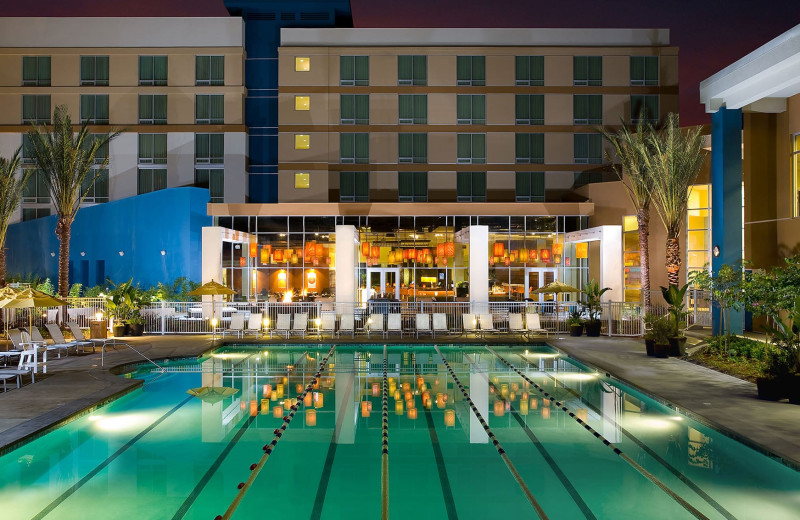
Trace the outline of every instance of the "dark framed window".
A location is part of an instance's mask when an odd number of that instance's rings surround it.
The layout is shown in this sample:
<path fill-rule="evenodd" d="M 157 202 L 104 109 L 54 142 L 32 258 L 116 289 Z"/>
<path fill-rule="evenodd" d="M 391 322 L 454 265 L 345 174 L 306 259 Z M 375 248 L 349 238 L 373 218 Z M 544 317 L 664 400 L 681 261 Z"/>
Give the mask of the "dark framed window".
<path fill-rule="evenodd" d="M 50 215 L 50 208 L 22 208 L 22 221 L 26 221 L 33 220 L 40 218 L 46 217 Z"/>
<path fill-rule="evenodd" d="M 457 163 L 462 164 L 485 164 L 486 160 L 486 138 L 485 134 L 457 134 Z"/>
<path fill-rule="evenodd" d="M 138 134 L 138 165 L 167 164 L 167 134 Z"/>
<path fill-rule="evenodd" d="M 107 86 L 109 83 L 109 56 L 80 56 L 80 62 L 81 86 Z"/>
<path fill-rule="evenodd" d="M 400 133 L 398 136 L 398 163 L 427 163 L 427 133 Z"/>
<path fill-rule="evenodd" d="M 81 122 L 87 122 L 90 124 L 109 124 L 109 98 L 107 94 L 94 94 L 88 95 L 82 94 L 80 98 Z"/>
<path fill-rule="evenodd" d="M 109 201 L 109 173 L 107 169 L 103 169 L 99 171 L 93 169 L 86 177 L 81 187 L 81 194 L 84 198 L 84 203 L 104 203 Z"/>
<path fill-rule="evenodd" d="M 22 86 L 51 86 L 51 56 L 23 56 L 23 63 Z"/>
<path fill-rule="evenodd" d="M 576 86 L 602 86 L 602 56 L 573 56 L 573 74 L 574 78 L 573 83 Z"/>
<path fill-rule="evenodd" d="M 137 190 L 137 194 L 143 194 L 167 188 L 167 170 L 164 168 L 138 168 Z"/>
<path fill-rule="evenodd" d="M 544 172 L 516 172 L 516 201 L 521 202 L 545 202 L 545 191 Z"/>
<path fill-rule="evenodd" d="M 199 133 L 195 135 L 195 164 L 224 164 L 224 133 L 203 134 Z"/>
<path fill-rule="evenodd" d="M 461 202 L 486 202 L 486 172 L 468 172 L 461 171 L 457 173 L 457 200 Z"/>
<path fill-rule="evenodd" d="M 398 95 L 399 109 L 399 124 L 427 124 L 427 95 L 423 94 L 406 95 L 402 94 Z"/>
<path fill-rule="evenodd" d="M 659 83 L 659 56 L 630 56 L 630 84 L 633 86 L 657 86 Z"/>
<path fill-rule="evenodd" d="M 515 84 L 522 86 L 544 86 L 544 56 L 516 56 L 516 77 Z"/>
<path fill-rule="evenodd" d="M 517 164 L 544 164 L 544 133 L 529 134 L 525 133 L 517 133 L 515 137 L 515 155 Z"/>
<path fill-rule="evenodd" d="M 589 134 L 574 134 L 574 162 L 578 164 L 598 164 L 602 163 L 602 135 L 595 133 Z"/>
<path fill-rule="evenodd" d="M 631 122 L 635 124 L 642 122 L 654 124 L 658 123 L 659 119 L 659 95 L 631 95 L 630 99 L 631 113 Z"/>
<path fill-rule="evenodd" d="M 23 124 L 51 124 L 51 102 L 50 95 L 34 95 L 22 94 L 22 120 Z"/>
<path fill-rule="evenodd" d="M 428 184 L 428 172 L 418 172 L 398 172 L 398 200 L 401 202 L 427 202 Z"/>
<path fill-rule="evenodd" d="M 340 163 L 355 163 L 362 164 L 369 163 L 369 133 L 340 133 Z"/>
<path fill-rule="evenodd" d="M 144 86 L 167 86 L 168 66 L 167 56 L 139 56 L 139 85 Z"/>
<path fill-rule="evenodd" d="M 485 86 L 486 81 L 485 66 L 485 56 L 457 56 L 457 85 L 462 86 Z"/>
<path fill-rule="evenodd" d="M 602 104 L 602 95 L 573 95 L 574 125 L 602 124 L 603 111 Z"/>
<path fill-rule="evenodd" d="M 220 86 L 224 85 L 224 56 L 196 56 L 196 86 L 207 85 Z"/>
<path fill-rule="evenodd" d="M 403 55 L 398 57 L 398 85 L 427 85 L 427 56 L 423 55 Z"/>
<path fill-rule="evenodd" d="M 224 95 L 220 94 L 197 94 L 195 106 L 196 120 L 196 124 L 224 124 Z"/>
<path fill-rule="evenodd" d="M 544 95 L 532 95 L 524 94 L 515 96 L 515 124 L 540 125 L 544 125 Z"/>
<path fill-rule="evenodd" d="M 353 95 L 343 94 L 340 97 L 340 124 L 344 125 L 363 124 L 369 124 L 369 94 L 363 94 Z"/>
<path fill-rule="evenodd" d="M 45 173 L 40 170 L 36 169 L 29 175 L 28 180 L 22 190 L 22 203 L 46 203 L 50 202 L 50 198 L 48 186 L 46 180 Z"/>
<path fill-rule="evenodd" d="M 369 85 L 369 56 L 340 56 L 340 86 L 364 86 Z"/>
<path fill-rule="evenodd" d="M 369 172 L 362 171 L 356 172 L 340 172 L 340 201 L 345 202 L 365 202 L 369 201 Z"/>
<path fill-rule="evenodd" d="M 486 125 L 486 99 L 485 95 L 463 95 L 459 94 L 457 97 L 457 124 L 467 124 Z"/>
<path fill-rule="evenodd" d="M 208 189 L 211 203 L 220 203 L 224 202 L 224 169 L 220 168 L 195 168 L 195 186 Z"/>
<path fill-rule="evenodd" d="M 153 95 L 148 95 L 140 94 L 138 99 L 139 105 L 139 124 L 167 124 L 167 95 L 163 94 Z"/>

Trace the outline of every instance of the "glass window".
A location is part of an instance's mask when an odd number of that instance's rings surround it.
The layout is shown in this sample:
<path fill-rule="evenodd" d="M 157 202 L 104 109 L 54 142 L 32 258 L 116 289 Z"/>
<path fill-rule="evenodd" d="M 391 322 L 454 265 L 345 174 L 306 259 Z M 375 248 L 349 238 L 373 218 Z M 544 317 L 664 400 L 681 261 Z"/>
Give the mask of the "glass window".
<path fill-rule="evenodd" d="M 365 202 L 369 201 L 369 172 L 358 171 L 360 172 L 340 172 L 340 201 L 345 202 Z"/>
<path fill-rule="evenodd" d="M 224 133 L 216 133 L 214 134 L 195 134 L 195 164 L 220 164 L 224 163 Z"/>
<path fill-rule="evenodd" d="M 525 86 L 544 86 L 544 56 L 516 56 L 516 79 L 515 84 Z"/>
<path fill-rule="evenodd" d="M 167 95 L 162 94 L 156 95 L 145 95 L 139 94 L 139 124 L 167 124 Z"/>
<path fill-rule="evenodd" d="M 573 56 L 573 84 L 576 86 L 602 86 L 602 56 Z"/>
<path fill-rule="evenodd" d="M 51 86 L 51 58 L 48 56 L 23 56 L 23 86 Z"/>
<path fill-rule="evenodd" d="M 220 94 L 196 94 L 196 124 L 224 124 L 224 95 Z"/>
<path fill-rule="evenodd" d="M 398 138 L 399 147 L 398 154 L 398 162 L 403 163 L 427 163 L 427 133 L 399 133 Z"/>
<path fill-rule="evenodd" d="M 295 111 L 306 111 L 310 110 L 310 96 L 295 96 Z"/>
<path fill-rule="evenodd" d="M 295 71 L 304 72 L 310 70 L 310 57 L 295 57 Z"/>
<path fill-rule="evenodd" d="M 195 168 L 195 186 L 208 189 L 210 196 L 210 203 L 220 203 L 224 202 L 224 169 L 220 168 Z"/>
<path fill-rule="evenodd" d="M 138 169 L 137 193 L 139 195 L 167 188 L 167 170 L 162 168 L 150 169 L 143 169 Z"/>
<path fill-rule="evenodd" d="M 544 134 L 540 133 L 532 134 L 526 134 L 516 133 L 515 154 L 517 164 L 544 164 Z"/>
<path fill-rule="evenodd" d="M 793 204 L 794 212 L 794 217 L 800 217 L 800 134 L 795 134 L 792 139 L 792 148 L 793 152 L 791 156 L 793 173 L 794 195 L 795 193 Z"/>
<path fill-rule="evenodd" d="M 32 220 L 48 216 L 50 215 L 50 208 L 22 208 L 22 221 Z"/>
<path fill-rule="evenodd" d="M 485 95 L 457 95 L 457 124 L 471 124 L 482 125 L 486 124 L 486 111 L 485 107 L 486 103 Z"/>
<path fill-rule="evenodd" d="M 138 134 L 138 162 L 140 165 L 145 164 L 167 164 L 167 134 Z"/>
<path fill-rule="evenodd" d="M 86 176 L 81 187 L 81 194 L 85 203 L 103 203 L 109 201 L 109 173 L 107 169 L 98 170 L 94 169 Z"/>
<path fill-rule="evenodd" d="M 544 172 L 516 172 L 516 201 L 521 202 L 545 202 L 545 191 Z"/>
<path fill-rule="evenodd" d="M 369 56 L 340 56 L 340 85 L 345 86 L 364 86 L 369 85 Z"/>
<path fill-rule="evenodd" d="M 428 172 L 398 172 L 398 200 L 401 202 L 427 202 L 428 184 Z"/>
<path fill-rule="evenodd" d="M 81 56 L 80 60 L 81 86 L 107 86 L 109 83 L 109 56 Z"/>
<path fill-rule="evenodd" d="M 224 85 L 224 56 L 196 56 L 196 85 Z"/>
<path fill-rule="evenodd" d="M 404 55 L 398 57 L 398 85 L 427 85 L 427 56 L 423 55 Z"/>
<path fill-rule="evenodd" d="M 544 125 L 544 95 L 516 95 L 515 100 L 515 107 L 516 111 L 515 120 L 515 124 L 540 125 Z"/>
<path fill-rule="evenodd" d="M 631 302 L 637 302 L 641 301 L 641 269 L 638 226 L 637 218 L 633 215 L 628 215 L 623 217 L 623 262 L 624 284 L 624 301 Z"/>
<path fill-rule="evenodd" d="M 457 172 L 457 200 L 469 202 L 486 202 L 486 172 L 460 172 Z"/>
<path fill-rule="evenodd" d="M 50 124 L 51 120 L 51 107 L 50 95 L 30 95 L 24 94 L 22 97 L 22 120 L 23 124 Z"/>
<path fill-rule="evenodd" d="M 107 94 L 99 95 L 86 95 L 82 94 L 80 99 L 81 123 L 87 122 L 91 124 L 109 124 L 109 99 Z"/>
<path fill-rule="evenodd" d="M 485 164 L 486 160 L 486 138 L 485 134 L 457 134 L 457 163 L 462 164 Z"/>
<path fill-rule="evenodd" d="M 659 119 L 659 95 L 631 95 L 630 99 L 631 113 L 631 123 L 635 124 L 641 122 L 656 124 Z"/>
<path fill-rule="evenodd" d="M 167 56 L 139 56 L 139 85 L 146 86 L 167 86 Z"/>
<path fill-rule="evenodd" d="M 427 124 L 427 95 L 423 94 L 419 95 L 402 95 L 398 95 L 399 109 L 399 124 Z"/>
<path fill-rule="evenodd" d="M 369 95 L 366 94 L 352 95 L 341 94 L 340 97 L 340 124 L 344 125 L 361 124 L 369 124 Z"/>
<path fill-rule="evenodd" d="M 574 162 L 578 164 L 598 164 L 602 163 L 602 138 L 600 134 L 574 134 Z"/>
<path fill-rule="evenodd" d="M 342 133 L 340 136 L 340 163 L 369 163 L 369 133 Z"/>
<path fill-rule="evenodd" d="M 302 134 L 296 134 L 295 137 L 295 149 L 310 149 L 310 135 Z"/>
<path fill-rule="evenodd" d="M 659 84 L 659 60 L 658 56 L 630 56 L 630 84 L 642 86 L 655 86 Z"/>
<path fill-rule="evenodd" d="M 602 95 L 573 95 L 574 125 L 598 124 L 602 124 Z"/>
<path fill-rule="evenodd" d="M 310 173 L 295 173 L 295 189 L 306 189 L 310 188 Z"/>
<path fill-rule="evenodd" d="M 50 199 L 48 187 L 45 175 L 42 171 L 37 169 L 28 177 L 28 181 L 23 188 L 22 195 L 22 203 L 48 203 Z"/>
<path fill-rule="evenodd" d="M 484 86 L 486 77 L 485 72 L 485 56 L 457 56 L 457 85 L 464 86 Z"/>
<path fill-rule="evenodd" d="M 687 258 L 687 277 L 691 272 L 705 269 L 710 264 L 711 236 L 711 184 L 695 185 L 690 188 L 687 206 L 687 238 L 686 242 Z"/>

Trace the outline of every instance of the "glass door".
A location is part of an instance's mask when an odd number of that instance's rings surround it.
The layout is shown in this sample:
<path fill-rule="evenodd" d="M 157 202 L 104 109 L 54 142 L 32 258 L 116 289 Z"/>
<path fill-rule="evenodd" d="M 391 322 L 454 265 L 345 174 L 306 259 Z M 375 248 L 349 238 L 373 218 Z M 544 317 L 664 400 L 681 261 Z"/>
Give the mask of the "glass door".
<path fill-rule="evenodd" d="M 379 298 L 379 297 L 399 299 L 400 295 L 400 270 L 398 266 L 394 268 L 367 268 L 366 273 L 366 281 L 369 292 L 369 298 Z"/>
<path fill-rule="evenodd" d="M 557 268 L 547 268 L 527 267 L 525 277 L 525 294 L 528 299 L 541 303 L 554 300 L 554 294 L 550 293 L 542 294 L 532 292 L 554 281 L 557 279 Z"/>

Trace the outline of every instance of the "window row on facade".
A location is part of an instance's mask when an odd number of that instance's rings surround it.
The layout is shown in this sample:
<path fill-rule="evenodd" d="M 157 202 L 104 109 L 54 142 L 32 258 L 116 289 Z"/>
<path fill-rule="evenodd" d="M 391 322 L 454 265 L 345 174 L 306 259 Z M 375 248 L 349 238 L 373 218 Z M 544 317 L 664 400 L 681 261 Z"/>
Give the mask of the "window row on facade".
<path fill-rule="evenodd" d="M 428 86 L 428 68 L 426 55 L 399 55 L 397 59 L 397 84 L 403 86 Z M 456 86 L 486 86 L 486 56 L 456 56 Z M 545 56 L 515 56 L 515 86 L 545 86 Z M 603 86 L 603 56 L 573 56 L 573 86 Z M 340 56 L 339 65 L 339 85 L 344 86 L 369 86 L 369 56 L 355 55 L 357 56 Z M 630 86 L 659 86 L 659 56 L 630 56 Z M 311 70 L 313 58 L 309 56 L 296 56 L 295 61 L 295 72 L 307 72 Z"/>

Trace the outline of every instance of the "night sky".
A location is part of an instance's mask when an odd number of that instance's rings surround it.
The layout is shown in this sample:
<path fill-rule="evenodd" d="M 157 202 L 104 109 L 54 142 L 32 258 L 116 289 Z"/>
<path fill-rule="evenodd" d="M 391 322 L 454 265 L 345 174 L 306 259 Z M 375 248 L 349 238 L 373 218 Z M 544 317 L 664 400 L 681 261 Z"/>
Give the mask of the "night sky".
<path fill-rule="evenodd" d="M 726 1 L 650 0 L 547 0 L 351 0 L 355 27 L 582 27 L 669 28 L 671 44 L 679 47 L 680 73 L 680 108 L 682 125 L 710 122 L 699 102 L 698 86 L 699 82 L 799 23 L 800 13 L 795 2 L 788 0 L 730 0 Z M 0 3 L 0 16 L 227 16 L 222 0 L 37 0 L 19 1 L 7 0 Z"/>

